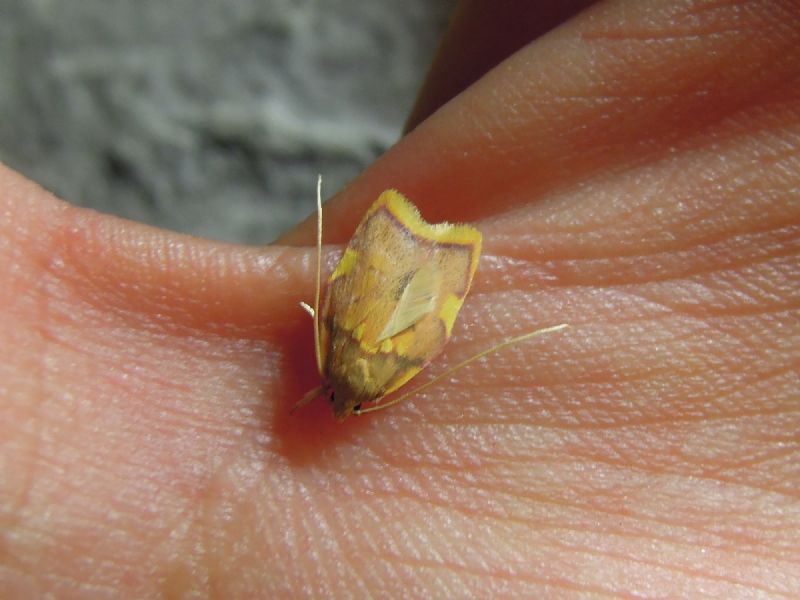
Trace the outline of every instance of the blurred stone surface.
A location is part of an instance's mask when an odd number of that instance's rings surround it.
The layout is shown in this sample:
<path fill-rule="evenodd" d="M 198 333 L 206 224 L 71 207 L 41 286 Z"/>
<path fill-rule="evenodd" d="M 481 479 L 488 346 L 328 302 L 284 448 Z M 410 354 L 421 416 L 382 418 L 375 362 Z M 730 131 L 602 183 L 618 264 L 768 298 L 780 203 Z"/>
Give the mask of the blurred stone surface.
<path fill-rule="evenodd" d="M 453 5 L 453 1 L 327 0 L 79 0 L 0 0 L 0 160 L 71 202 L 170 229 L 218 239 L 255 244 L 266 243 L 313 211 L 316 174 L 322 172 L 328 194 L 343 185 L 396 141 Z"/>

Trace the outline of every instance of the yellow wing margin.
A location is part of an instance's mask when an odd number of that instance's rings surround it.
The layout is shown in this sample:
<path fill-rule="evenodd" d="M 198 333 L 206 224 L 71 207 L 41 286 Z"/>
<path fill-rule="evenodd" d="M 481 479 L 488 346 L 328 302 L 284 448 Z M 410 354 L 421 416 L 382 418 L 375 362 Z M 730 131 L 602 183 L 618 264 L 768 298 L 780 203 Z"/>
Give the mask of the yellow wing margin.
<path fill-rule="evenodd" d="M 398 191 L 389 189 L 381 193 L 377 201 L 373 204 L 369 212 L 373 213 L 385 207 L 409 231 L 421 238 L 440 244 L 451 244 L 472 247 L 469 279 L 471 280 L 477 268 L 482 248 L 482 235 L 478 230 L 469 225 L 444 222 L 433 224 L 426 222 L 421 216 L 417 207 Z"/>

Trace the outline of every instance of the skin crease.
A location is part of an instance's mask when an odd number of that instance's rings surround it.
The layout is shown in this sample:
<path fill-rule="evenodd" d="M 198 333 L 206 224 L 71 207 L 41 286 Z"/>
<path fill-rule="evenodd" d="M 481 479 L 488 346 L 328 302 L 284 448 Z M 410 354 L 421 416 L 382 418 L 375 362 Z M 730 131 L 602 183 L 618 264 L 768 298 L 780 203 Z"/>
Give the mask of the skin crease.
<path fill-rule="evenodd" d="M 278 597 L 424 597 L 791 597 L 800 589 L 800 393 L 800 192 L 800 6 L 794 2 L 618 1 L 596 3 L 524 46 L 483 76 L 458 57 L 478 14 L 492 31 L 490 3 L 472 1 L 459 10 L 432 73 L 453 73 L 447 81 L 427 83 L 408 124 L 414 130 L 325 207 L 326 273 L 366 208 L 385 187 L 396 187 L 416 203 L 427 220 L 474 221 L 484 235 L 484 256 L 447 349 L 418 382 L 503 338 L 564 321 L 573 327 L 499 353 L 392 409 L 337 424 L 322 401 L 290 417 L 287 409 L 316 381 L 309 319 L 296 303 L 313 298 L 313 223 L 309 221 L 269 248 L 245 248 L 185 237 L 69 206 L 7 168 L 0 168 L 0 592 L 1 597 Z M 491 56 L 505 43 L 499 34 L 480 40 Z"/>

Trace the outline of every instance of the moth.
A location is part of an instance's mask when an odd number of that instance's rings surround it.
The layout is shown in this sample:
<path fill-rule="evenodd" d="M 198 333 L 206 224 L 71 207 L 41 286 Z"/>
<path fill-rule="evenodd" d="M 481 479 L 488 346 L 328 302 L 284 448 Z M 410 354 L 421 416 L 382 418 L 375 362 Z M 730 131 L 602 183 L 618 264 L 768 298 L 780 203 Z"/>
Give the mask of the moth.
<path fill-rule="evenodd" d="M 328 397 L 337 420 L 386 408 L 396 404 L 472 362 L 506 347 L 545 333 L 564 329 L 567 325 L 561 324 L 508 339 L 461 362 L 429 381 L 389 401 L 379 404 L 382 399 L 407 383 L 441 352 L 451 335 L 457 316 L 471 285 L 480 258 L 482 234 L 470 225 L 426 222 L 412 203 L 396 190 L 385 190 L 364 215 L 329 280 L 324 305 L 320 312 L 321 286 L 322 210 L 320 177 L 317 186 L 317 264 L 314 308 L 304 303 L 300 304 L 313 318 L 316 361 L 321 383 L 294 405 L 292 412 L 320 396 Z"/>

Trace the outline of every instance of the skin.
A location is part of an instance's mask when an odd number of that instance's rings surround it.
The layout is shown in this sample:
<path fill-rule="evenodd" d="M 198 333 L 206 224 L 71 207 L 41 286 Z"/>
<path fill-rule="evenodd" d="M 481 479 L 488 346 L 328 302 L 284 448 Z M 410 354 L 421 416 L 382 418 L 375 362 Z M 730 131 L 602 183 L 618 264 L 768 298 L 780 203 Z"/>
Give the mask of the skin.
<path fill-rule="evenodd" d="M 325 260 L 329 269 L 367 206 L 388 186 L 413 199 L 428 220 L 474 221 L 484 234 L 484 257 L 447 349 L 418 382 L 507 336 L 566 321 L 572 328 L 502 351 L 394 408 L 338 424 L 323 401 L 290 416 L 287 409 L 316 383 L 310 321 L 296 302 L 313 298 L 313 225 L 311 220 L 269 248 L 245 248 L 185 237 L 68 206 L 8 168 L 0 172 L 0 597 L 150 597 L 161 596 L 270 597 L 394 595 L 413 597 L 789 597 L 800 591 L 800 313 L 800 6 L 794 2 L 640 2 L 617 0 L 556 18 L 560 26 L 517 49 L 492 28 L 492 10 L 476 0 L 462 5 L 437 60 L 425 89 L 409 121 L 409 134 L 325 207 Z M 501 64 L 483 75 L 467 33 L 481 27 L 490 32 L 476 41 Z"/>

